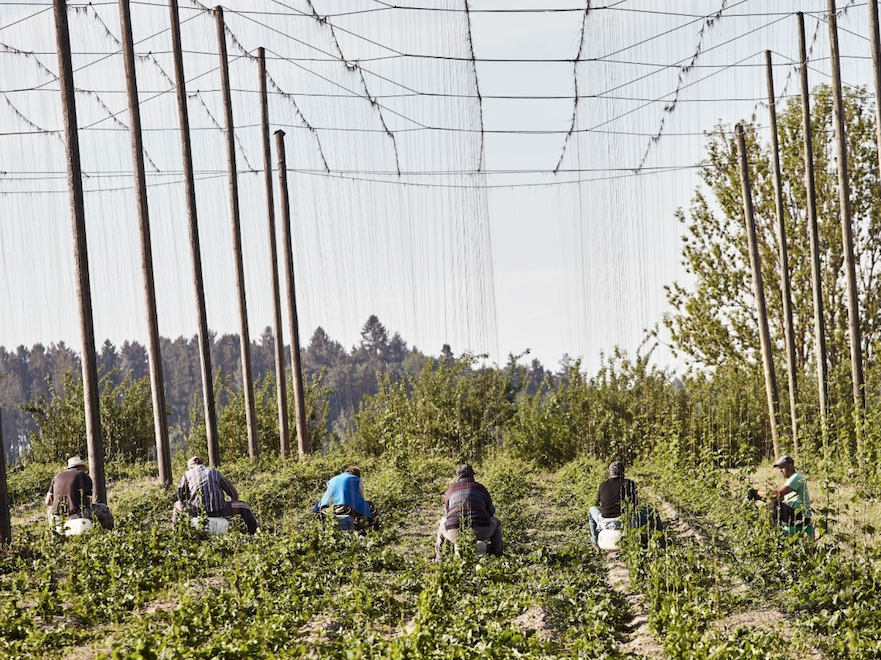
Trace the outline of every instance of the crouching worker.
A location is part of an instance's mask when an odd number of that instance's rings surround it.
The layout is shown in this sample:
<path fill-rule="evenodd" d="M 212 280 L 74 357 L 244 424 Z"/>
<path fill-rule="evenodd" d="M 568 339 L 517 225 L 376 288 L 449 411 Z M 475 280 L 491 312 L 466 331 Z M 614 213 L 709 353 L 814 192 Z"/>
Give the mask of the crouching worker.
<path fill-rule="evenodd" d="M 637 509 L 639 502 L 636 485 L 632 480 L 625 478 L 623 462 L 615 461 L 609 465 L 609 478 L 600 484 L 595 505 L 588 510 L 591 539 L 595 548 L 599 548 L 598 533 L 605 528 L 622 529 L 622 504 L 629 506 L 633 512 L 628 522 L 631 528 L 646 528 L 648 532 L 663 531 L 663 523 L 654 511 L 650 508 Z"/>
<path fill-rule="evenodd" d="M 804 476 L 795 469 L 794 460 L 791 456 L 783 455 L 774 463 L 774 467 L 778 468 L 785 481 L 783 486 L 778 489 L 767 492 L 759 490 L 756 494 L 757 498 L 771 503 L 771 514 L 772 524 L 781 526 L 786 533 L 792 535 L 803 532 L 813 537 L 814 531 L 811 519 L 811 508 L 808 487 Z"/>
<path fill-rule="evenodd" d="M 113 516 L 106 504 L 91 501 L 93 493 L 93 482 L 86 472 L 87 464 L 78 454 L 68 459 L 67 468 L 55 475 L 49 487 L 45 500 L 45 506 L 49 507 L 48 514 L 50 522 L 58 523 L 65 519 L 76 519 L 81 518 L 96 521 L 105 529 L 112 530 L 114 526 Z"/>
<path fill-rule="evenodd" d="M 175 503 L 171 522 L 176 525 L 178 516 L 182 513 L 194 517 L 203 514 L 210 518 L 216 517 L 228 519 L 236 515 L 240 515 L 246 526 L 249 534 L 254 534 L 259 526 L 249 504 L 239 500 L 237 491 L 231 484 L 218 470 L 204 465 L 201 458 L 194 456 L 188 460 L 187 469 L 180 482 L 177 492 L 178 499 Z M 226 501 L 226 495 L 230 496 L 230 501 Z"/>
<path fill-rule="evenodd" d="M 336 516 L 343 517 L 350 516 L 358 528 L 370 527 L 377 532 L 380 528 L 380 522 L 378 512 L 372 501 L 367 501 L 359 467 L 350 466 L 342 473 L 331 478 L 327 483 L 325 492 L 320 501 L 315 505 L 314 512 L 324 515 L 330 513 Z"/>
<path fill-rule="evenodd" d="M 435 546 L 436 558 L 440 560 L 445 540 L 456 545 L 461 529 L 471 529 L 478 541 L 489 542 L 488 551 L 493 555 L 502 556 L 503 547 L 501 523 L 495 516 L 495 509 L 488 491 L 482 484 L 476 482 L 473 467 L 466 463 L 458 466 L 456 472 L 456 480 L 447 490 L 444 496 L 444 514 L 439 523 Z"/>

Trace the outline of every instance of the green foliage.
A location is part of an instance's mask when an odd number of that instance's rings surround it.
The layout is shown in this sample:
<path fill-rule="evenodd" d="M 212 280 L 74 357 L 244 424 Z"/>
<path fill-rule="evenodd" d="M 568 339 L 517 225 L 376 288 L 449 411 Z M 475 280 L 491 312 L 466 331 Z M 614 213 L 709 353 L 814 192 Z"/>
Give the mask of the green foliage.
<path fill-rule="evenodd" d="M 875 530 L 865 527 L 847 528 L 842 522 L 853 515 L 850 503 L 829 504 L 836 487 L 827 481 L 812 484 L 814 525 L 820 530 L 820 539 L 815 541 L 805 535 L 788 536 L 770 522 L 766 512 L 743 500 L 745 486 L 753 476 L 747 467 L 735 473 L 705 458 L 690 466 L 690 478 L 686 480 L 668 463 L 658 462 L 650 464 L 644 476 L 671 501 L 691 524 L 704 532 L 704 545 L 697 554 L 701 562 L 714 561 L 745 583 L 764 607 L 772 603 L 792 617 L 794 628 L 804 631 L 810 645 L 819 647 L 827 658 L 876 658 L 881 644 L 881 621 L 875 608 L 867 604 L 876 600 L 881 578 L 881 553 L 874 538 Z M 636 561 L 642 561 L 643 572 L 649 574 L 654 570 L 652 560 L 640 560 L 637 550 Z M 677 549 L 677 566 L 688 566 L 689 559 Z M 694 574 L 684 584 L 699 584 L 700 574 Z M 719 574 L 719 569 L 705 569 L 704 574 Z M 856 503 L 861 496 L 857 493 L 850 498 Z"/>
<path fill-rule="evenodd" d="M 63 466 L 62 464 L 30 463 L 20 462 L 7 467 L 7 484 L 10 507 L 17 507 L 31 502 L 45 495 L 52 478 Z"/>
<path fill-rule="evenodd" d="M 499 456 L 477 470 L 493 491 L 507 535 L 524 535 L 503 558 L 452 555 L 439 564 L 428 563 L 432 541 L 423 537 L 424 524 L 432 535 L 444 487 L 454 463 L 412 454 L 399 464 L 353 455 L 332 455 L 302 462 L 271 460 L 233 462 L 224 468 L 261 517 L 262 531 L 252 538 L 235 532 L 214 538 L 185 526 L 173 531 L 168 523 L 170 500 L 163 490 L 137 481 L 110 490 L 118 527 L 110 533 L 97 528 L 82 537 L 60 538 L 40 524 L 18 527 L 12 551 L 0 553 L 0 648 L 5 658 L 56 657 L 81 654 L 107 658 L 311 657 L 316 658 L 521 658 L 539 660 L 578 657 L 622 658 L 617 641 L 624 633 L 629 608 L 621 595 L 605 587 L 601 559 L 588 551 L 577 529 L 560 530 L 554 519 L 537 515 L 544 481 L 530 464 Z M 380 507 L 387 529 L 362 535 L 340 532 L 331 518 L 324 526 L 308 511 L 328 478 L 348 462 L 361 464 L 368 493 Z M 516 623 L 526 612 L 537 612 L 538 630 Z M 517 519 L 537 526 L 528 539 Z M 545 542 L 552 531 L 556 542 Z"/>
<path fill-rule="evenodd" d="M 145 460 L 155 447 L 151 394 L 149 378 L 134 380 L 128 376 L 117 384 L 113 379 L 113 373 L 103 374 L 99 384 L 99 409 L 106 460 Z M 69 370 L 62 377 L 61 383 L 49 382 L 50 396 L 43 395 L 21 408 L 33 415 L 40 432 L 32 437 L 29 460 L 40 462 L 55 462 L 63 460 L 74 454 L 87 455 L 83 384 L 80 374 Z"/>
<path fill-rule="evenodd" d="M 126 467 L 134 480 L 116 482 L 108 493 L 118 521 L 112 533 L 97 528 L 82 537 L 59 538 L 40 523 L 16 525 L 13 546 L 0 554 L 0 654 L 12 658 L 94 655 L 106 658 L 163 658 L 263 657 L 456 659 L 475 658 L 621 658 L 631 610 L 623 595 L 606 584 L 604 558 L 588 547 L 586 512 L 607 469 L 601 460 L 581 458 L 550 474 L 530 462 L 499 452 L 476 466 L 477 476 L 492 492 L 505 535 L 506 556 L 477 558 L 469 552 L 452 553 L 438 564 L 428 562 L 442 494 L 451 477 L 454 460 L 413 453 L 375 457 L 346 453 L 285 462 L 274 456 L 225 464 L 224 471 L 254 508 L 263 528 L 254 538 L 237 532 L 214 538 L 185 525 L 171 530 L 169 493 L 143 478 L 147 466 Z M 622 555 L 630 571 L 631 591 L 643 594 L 652 630 L 668 657 L 693 659 L 805 657 L 817 645 L 829 659 L 877 657 L 881 628 L 875 603 L 881 579 L 879 550 L 861 545 L 839 522 L 818 545 L 803 537 L 786 537 L 738 497 L 749 470 L 731 471 L 726 455 L 708 449 L 682 466 L 651 460 L 630 468 L 646 503 L 662 494 L 701 535 L 701 542 L 679 535 L 665 549 L 628 532 Z M 385 529 L 361 535 L 339 532 L 331 518 L 323 525 L 310 512 L 326 481 L 348 464 L 361 465 L 368 494 L 380 508 Z M 744 611 L 766 612 L 772 606 L 786 612 L 787 637 L 770 629 L 725 624 Z M 847 514 L 826 504 L 831 483 L 814 491 L 817 519 Z M 35 464 L 27 472 L 37 482 Z"/>
<path fill-rule="evenodd" d="M 678 388 L 669 374 L 649 365 L 649 355 L 630 360 L 622 351 L 616 349 L 612 356 L 605 358 L 599 371 L 593 378 L 587 378 L 578 360 L 566 368 L 555 388 L 548 380 L 540 392 L 533 396 L 522 394 L 505 437 L 505 443 L 514 453 L 547 466 L 560 465 L 583 455 L 630 461 L 641 453 L 648 451 L 684 426 L 688 411 L 685 393 Z"/>
<path fill-rule="evenodd" d="M 214 386 L 217 401 L 226 403 L 218 406 L 218 432 L 222 462 L 227 462 L 249 454 L 245 400 L 241 386 L 218 372 Z M 279 455 L 280 441 L 277 392 L 275 375 L 269 371 L 254 387 L 254 397 L 259 451 L 261 455 Z M 305 385 L 306 413 L 311 436 L 312 449 L 318 451 L 332 443 L 328 427 L 331 390 L 324 384 L 325 372 L 321 371 L 308 379 Z M 186 441 L 186 453 L 191 454 L 205 451 L 207 440 L 203 404 L 200 395 L 195 397 L 190 408 L 190 426 L 192 430 Z M 291 450 L 295 455 L 297 446 L 296 422 L 292 374 L 287 374 L 287 410 Z"/>
<path fill-rule="evenodd" d="M 735 145 L 730 127 L 719 125 L 709 135 L 702 186 L 687 213 L 680 210 L 679 217 L 684 226 L 682 264 L 694 286 L 674 284 L 668 288 L 668 300 L 675 310 L 664 319 L 676 350 L 713 369 L 713 379 L 723 370 L 720 386 L 735 377 L 744 401 L 762 402 L 758 334 Z M 823 84 L 813 91 L 812 119 L 825 332 L 829 375 L 833 450 L 853 455 L 853 421 L 846 302 L 831 95 L 829 87 Z M 817 456 L 820 436 L 815 362 L 814 319 L 807 212 L 801 106 L 798 99 L 791 99 L 778 115 L 785 222 L 792 295 L 796 369 L 800 384 L 802 439 L 810 452 Z M 878 158 L 874 124 L 874 102 L 864 89 L 848 89 L 845 93 L 845 112 L 861 328 L 866 373 L 877 377 L 879 369 L 875 347 L 881 339 L 881 289 L 875 264 L 881 256 L 881 198 L 877 193 Z M 773 176 L 770 166 L 770 145 L 762 143 L 754 121 L 745 125 L 748 155 L 764 287 L 776 365 L 785 365 L 783 308 Z M 713 404 L 726 421 L 725 432 L 750 441 L 752 453 L 763 449 L 761 437 L 768 439 L 767 409 L 752 411 L 732 397 L 720 396 Z M 788 400 L 787 383 L 777 372 L 781 403 Z M 868 452 L 876 451 L 879 439 L 873 433 L 866 443 Z M 737 419 L 747 421 L 743 429 L 732 422 Z M 871 407 L 879 402 L 869 389 Z"/>
<path fill-rule="evenodd" d="M 356 451 L 377 454 L 388 451 L 392 454 L 416 452 L 459 457 L 459 460 L 477 461 L 491 448 L 501 443 L 503 428 L 513 411 L 509 388 L 512 373 L 490 368 L 475 368 L 479 357 L 467 355 L 458 358 L 429 362 L 415 379 L 407 375 L 395 381 L 387 374 L 380 378 L 378 394 L 365 398 L 359 411 L 355 416 L 355 434 L 350 444 Z"/>

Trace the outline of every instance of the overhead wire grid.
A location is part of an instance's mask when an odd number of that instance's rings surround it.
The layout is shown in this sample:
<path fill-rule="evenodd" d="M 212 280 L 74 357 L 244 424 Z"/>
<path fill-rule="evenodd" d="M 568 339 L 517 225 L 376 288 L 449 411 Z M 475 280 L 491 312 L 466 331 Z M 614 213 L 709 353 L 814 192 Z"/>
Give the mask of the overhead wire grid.
<path fill-rule="evenodd" d="M 296 261 L 305 336 L 318 324 L 350 345 L 371 312 L 429 353 L 443 344 L 503 358 L 498 352 L 533 347 L 514 325 L 564 336 L 550 343 L 591 359 L 617 345 L 634 350 L 666 308 L 661 285 L 679 277 L 677 207 L 686 206 L 701 169 L 706 129 L 757 113 L 764 99 L 763 50 L 778 52 L 778 75 L 789 81 L 795 56 L 794 14 L 804 3 L 782 2 L 770 12 L 748 0 L 720 0 L 695 12 L 693 4 L 570 2 L 554 8 L 460 1 L 380 3 L 364 0 L 341 3 L 271 0 L 225 6 L 233 97 L 251 333 L 256 340 L 270 321 L 255 49 L 266 47 L 272 129 L 286 130 L 293 190 Z M 75 315 L 53 25 L 49 4 L 2 2 L 0 30 L 0 136 L 4 263 L 14 264 L 2 287 L 16 314 L 3 324 L 4 345 L 73 338 Z M 69 8 L 82 146 L 97 336 L 121 341 L 143 337 L 126 104 L 116 2 L 98 2 Z M 164 2 L 133 2 L 138 70 L 162 335 L 191 335 L 195 326 L 186 237 L 167 7 Z M 186 0 L 181 13 L 210 327 L 220 333 L 236 331 L 218 59 L 211 8 Z M 555 290 L 531 306 L 515 300 L 517 280 L 510 275 L 517 232 L 548 250 L 534 255 L 537 277 Z M 560 43 L 519 45 L 502 37 L 508 29 L 526 35 L 529 26 L 571 35 Z M 865 48 L 844 50 L 855 71 L 867 66 Z M 859 18 L 843 14 L 841 27 L 861 33 Z M 813 2 L 807 18 L 816 25 L 826 3 Z M 817 72 L 829 70 L 823 52 L 811 60 Z M 798 91 L 778 82 L 782 99 Z M 556 319 L 535 310 L 556 309 Z"/>

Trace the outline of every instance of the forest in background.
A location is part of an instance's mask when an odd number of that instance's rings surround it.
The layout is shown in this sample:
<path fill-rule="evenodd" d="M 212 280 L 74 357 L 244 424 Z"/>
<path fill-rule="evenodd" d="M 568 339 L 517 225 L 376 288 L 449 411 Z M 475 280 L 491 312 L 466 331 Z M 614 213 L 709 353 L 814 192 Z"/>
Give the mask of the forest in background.
<path fill-rule="evenodd" d="M 376 393 L 381 373 L 397 379 L 405 374 L 416 376 L 431 358 L 408 344 L 397 332 L 392 333 L 372 314 L 362 327 L 360 343 L 348 349 L 333 339 L 320 327 L 314 331 L 309 342 L 301 351 L 307 382 L 319 378 L 326 411 L 327 431 L 338 437 L 344 434 L 363 398 Z M 49 345 L 20 346 L 13 352 L 0 346 L 0 408 L 2 412 L 2 430 L 7 460 L 14 463 L 29 447 L 38 427 L 32 410 L 50 402 L 55 394 L 63 395 L 66 389 L 78 387 L 80 379 L 79 353 L 63 342 Z M 194 338 L 160 339 L 169 430 L 173 444 L 189 436 L 193 423 L 202 424 L 202 394 L 198 341 Z M 119 347 L 108 340 L 101 345 L 97 358 L 101 388 L 106 397 L 141 399 L 150 407 L 148 359 L 146 347 L 139 343 L 126 341 Z M 211 356 L 218 407 L 226 406 L 241 390 L 241 354 L 238 334 L 211 335 Z M 256 390 L 265 383 L 267 375 L 271 377 L 274 398 L 274 335 L 268 326 L 256 341 L 251 341 L 251 358 Z M 528 369 L 528 387 L 534 392 L 546 375 L 545 367 L 533 359 Z M 152 413 L 138 410 L 145 437 L 152 437 Z M 450 346 L 444 345 L 436 357 L 449 360 L 454 357 Z M 286 370 L 290 369 L 290 347 L 285 347 Z M 134 409 L 140 404 L 131 400 Z"/>

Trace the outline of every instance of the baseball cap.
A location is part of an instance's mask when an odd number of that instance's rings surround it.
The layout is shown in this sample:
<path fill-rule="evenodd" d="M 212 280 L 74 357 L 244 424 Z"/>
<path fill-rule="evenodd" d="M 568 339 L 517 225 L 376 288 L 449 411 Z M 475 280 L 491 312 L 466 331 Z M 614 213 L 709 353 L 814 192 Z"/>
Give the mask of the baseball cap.
<path fill-rule="evenodd" d="M 772 466 L 778 468 L 785 464 L 794 464 L 794 460 L 791 456 L 787 455 L 781 455 Z"/>

